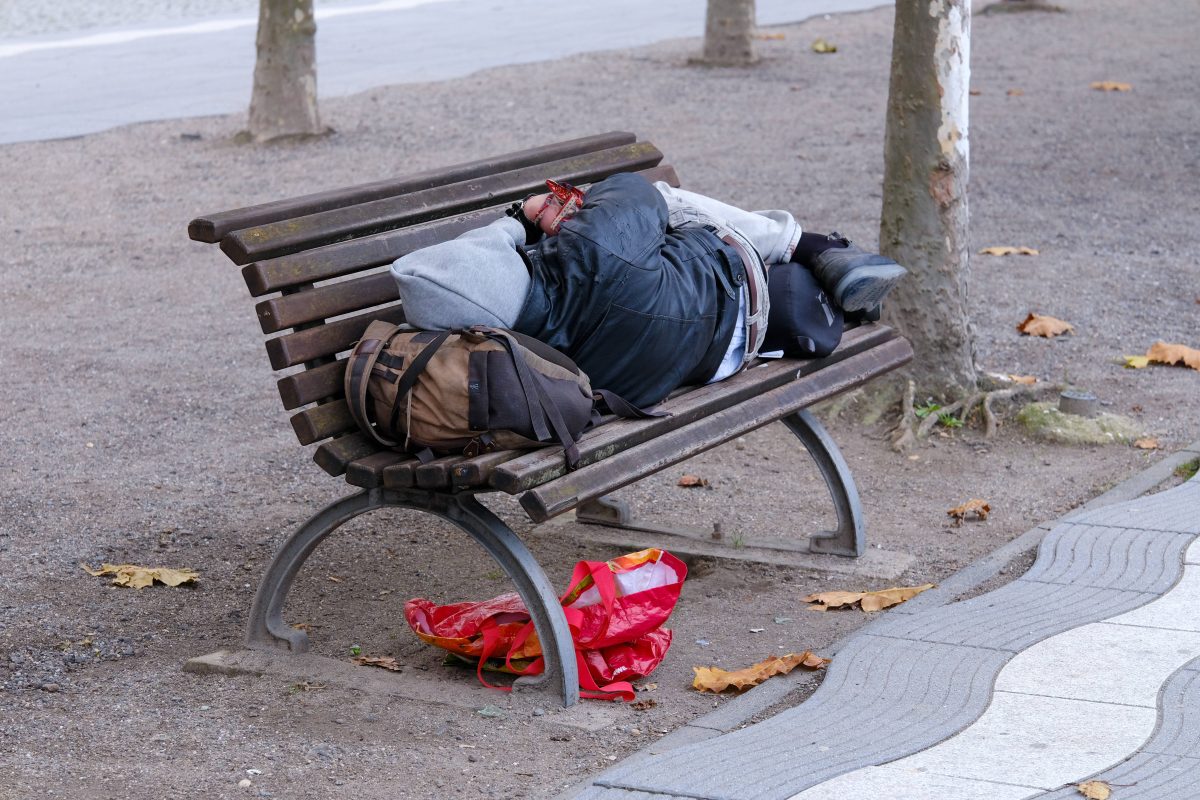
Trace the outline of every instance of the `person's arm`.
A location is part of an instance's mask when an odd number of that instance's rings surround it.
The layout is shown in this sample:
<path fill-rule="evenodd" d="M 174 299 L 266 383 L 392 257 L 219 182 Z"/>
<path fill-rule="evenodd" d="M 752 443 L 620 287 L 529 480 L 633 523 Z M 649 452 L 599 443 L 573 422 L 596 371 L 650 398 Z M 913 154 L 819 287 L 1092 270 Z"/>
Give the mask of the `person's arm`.
<path fill-rule="evenodd" d="M 685 218 L 688 209 L 696 209 L 734 228 L 747 238 L 767 265 L 788 262 L 801 235 L 801 228 L 789 212 L 781 210 L 747 211 L 700 194 L 672 187 L 667 183 L 660 181 L 653 185 L 666 201 L 672 225 Z"/>

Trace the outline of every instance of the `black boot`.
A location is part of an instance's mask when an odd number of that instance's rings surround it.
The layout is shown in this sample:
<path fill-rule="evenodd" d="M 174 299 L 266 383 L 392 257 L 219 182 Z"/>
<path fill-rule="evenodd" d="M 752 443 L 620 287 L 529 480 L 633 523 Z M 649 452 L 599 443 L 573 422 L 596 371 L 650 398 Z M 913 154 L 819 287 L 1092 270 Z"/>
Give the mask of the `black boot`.
<path fill-rule="evenodd" d="M 907 274 L 907 270 L 892 260 L 880 255 L 868 253 L 844 237 L 832 232 L 829 238 L 838 241 L 842 246 L 829 247 L 816 255 L 813 265 L 814 274 L 821 285 L 846 312 L 854 312 L 872 309 L 880 305 L 887 293 Z"/>

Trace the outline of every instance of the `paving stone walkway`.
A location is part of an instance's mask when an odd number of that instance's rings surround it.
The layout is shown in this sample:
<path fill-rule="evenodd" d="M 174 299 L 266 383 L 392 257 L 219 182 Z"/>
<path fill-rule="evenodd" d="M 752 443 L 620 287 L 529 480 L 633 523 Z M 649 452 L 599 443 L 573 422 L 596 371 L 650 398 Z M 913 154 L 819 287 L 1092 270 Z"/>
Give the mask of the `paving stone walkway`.
<path fill-rule="evenodd" d="M 1021 577 L 990 593 L 935 607 L 899 606 L 855 634 L 839 649 L 819 689 L 806 702 L 752 726 L 664 751 L 642 753 L 606 772 L 572 795 L 580 800 L 877 800 L 882 797 L 963 800 L 1063 800 L 1082 797 L 1075 785 L 1091 778 L 1110 784 L 1114 800 L 1161 800 L 1200 797 L 1200 492 L 1199 475 L 1171 489 L 1112 505 L 1078 511 L 1047 527 L 1032 568 Z"/>

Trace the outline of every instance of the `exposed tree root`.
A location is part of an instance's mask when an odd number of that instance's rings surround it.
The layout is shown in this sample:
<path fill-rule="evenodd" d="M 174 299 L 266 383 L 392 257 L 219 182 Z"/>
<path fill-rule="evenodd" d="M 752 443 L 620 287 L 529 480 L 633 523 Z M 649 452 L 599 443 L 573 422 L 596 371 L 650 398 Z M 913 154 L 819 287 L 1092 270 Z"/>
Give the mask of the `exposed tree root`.
<path fill-rule="evenodd" d="M 892 449 L 899 451 L 907 450 L 919 440 L 925 439 L 937 424 L 949 415 L 954 416 L 964 425 L 973 411 L 978 407 L 984 424 L 984 438 L 992 439 L 1000 426 L 992 404 L 997 400 L 1004 401 L 1023 396 L 1034 398 L 1052 391 L 1061 391 L 1061 386 L 1047 384 L 1019 385 L 998 389 L 976 391 L 964 398 L 931 412 L 922 419 L 918 419 L 915 407 L 915 388 L 913 382 L 909 381 L 902 401 L 901 418 L 892 436 Z"/>
<path fill-rule="evenodd" d="M 915 410 L 915 383 L 909 379 L 906 386 L 902 401 L 902 412 L 901 419 L 892 433 L 892 449 L 898 452 L 905 451 L 914 445 L 916 441 L 914 431 L 917 421 Z"/>

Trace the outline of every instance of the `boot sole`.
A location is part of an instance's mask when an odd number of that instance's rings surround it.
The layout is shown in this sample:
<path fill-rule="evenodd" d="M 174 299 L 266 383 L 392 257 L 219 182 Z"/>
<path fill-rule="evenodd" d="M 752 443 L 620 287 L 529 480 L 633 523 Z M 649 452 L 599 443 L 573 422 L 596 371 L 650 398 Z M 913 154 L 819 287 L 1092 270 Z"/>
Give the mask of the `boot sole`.
<path fill-rule="evenodd" d="M 833 293 L 835 301 L 847 312 L 861 311 L 872 308 L 880 304 L 884 298 L 907 273 L 906 269 L 894 263 L 890 264 L 860 266 L 850 270 L 836 286 Z"/>

